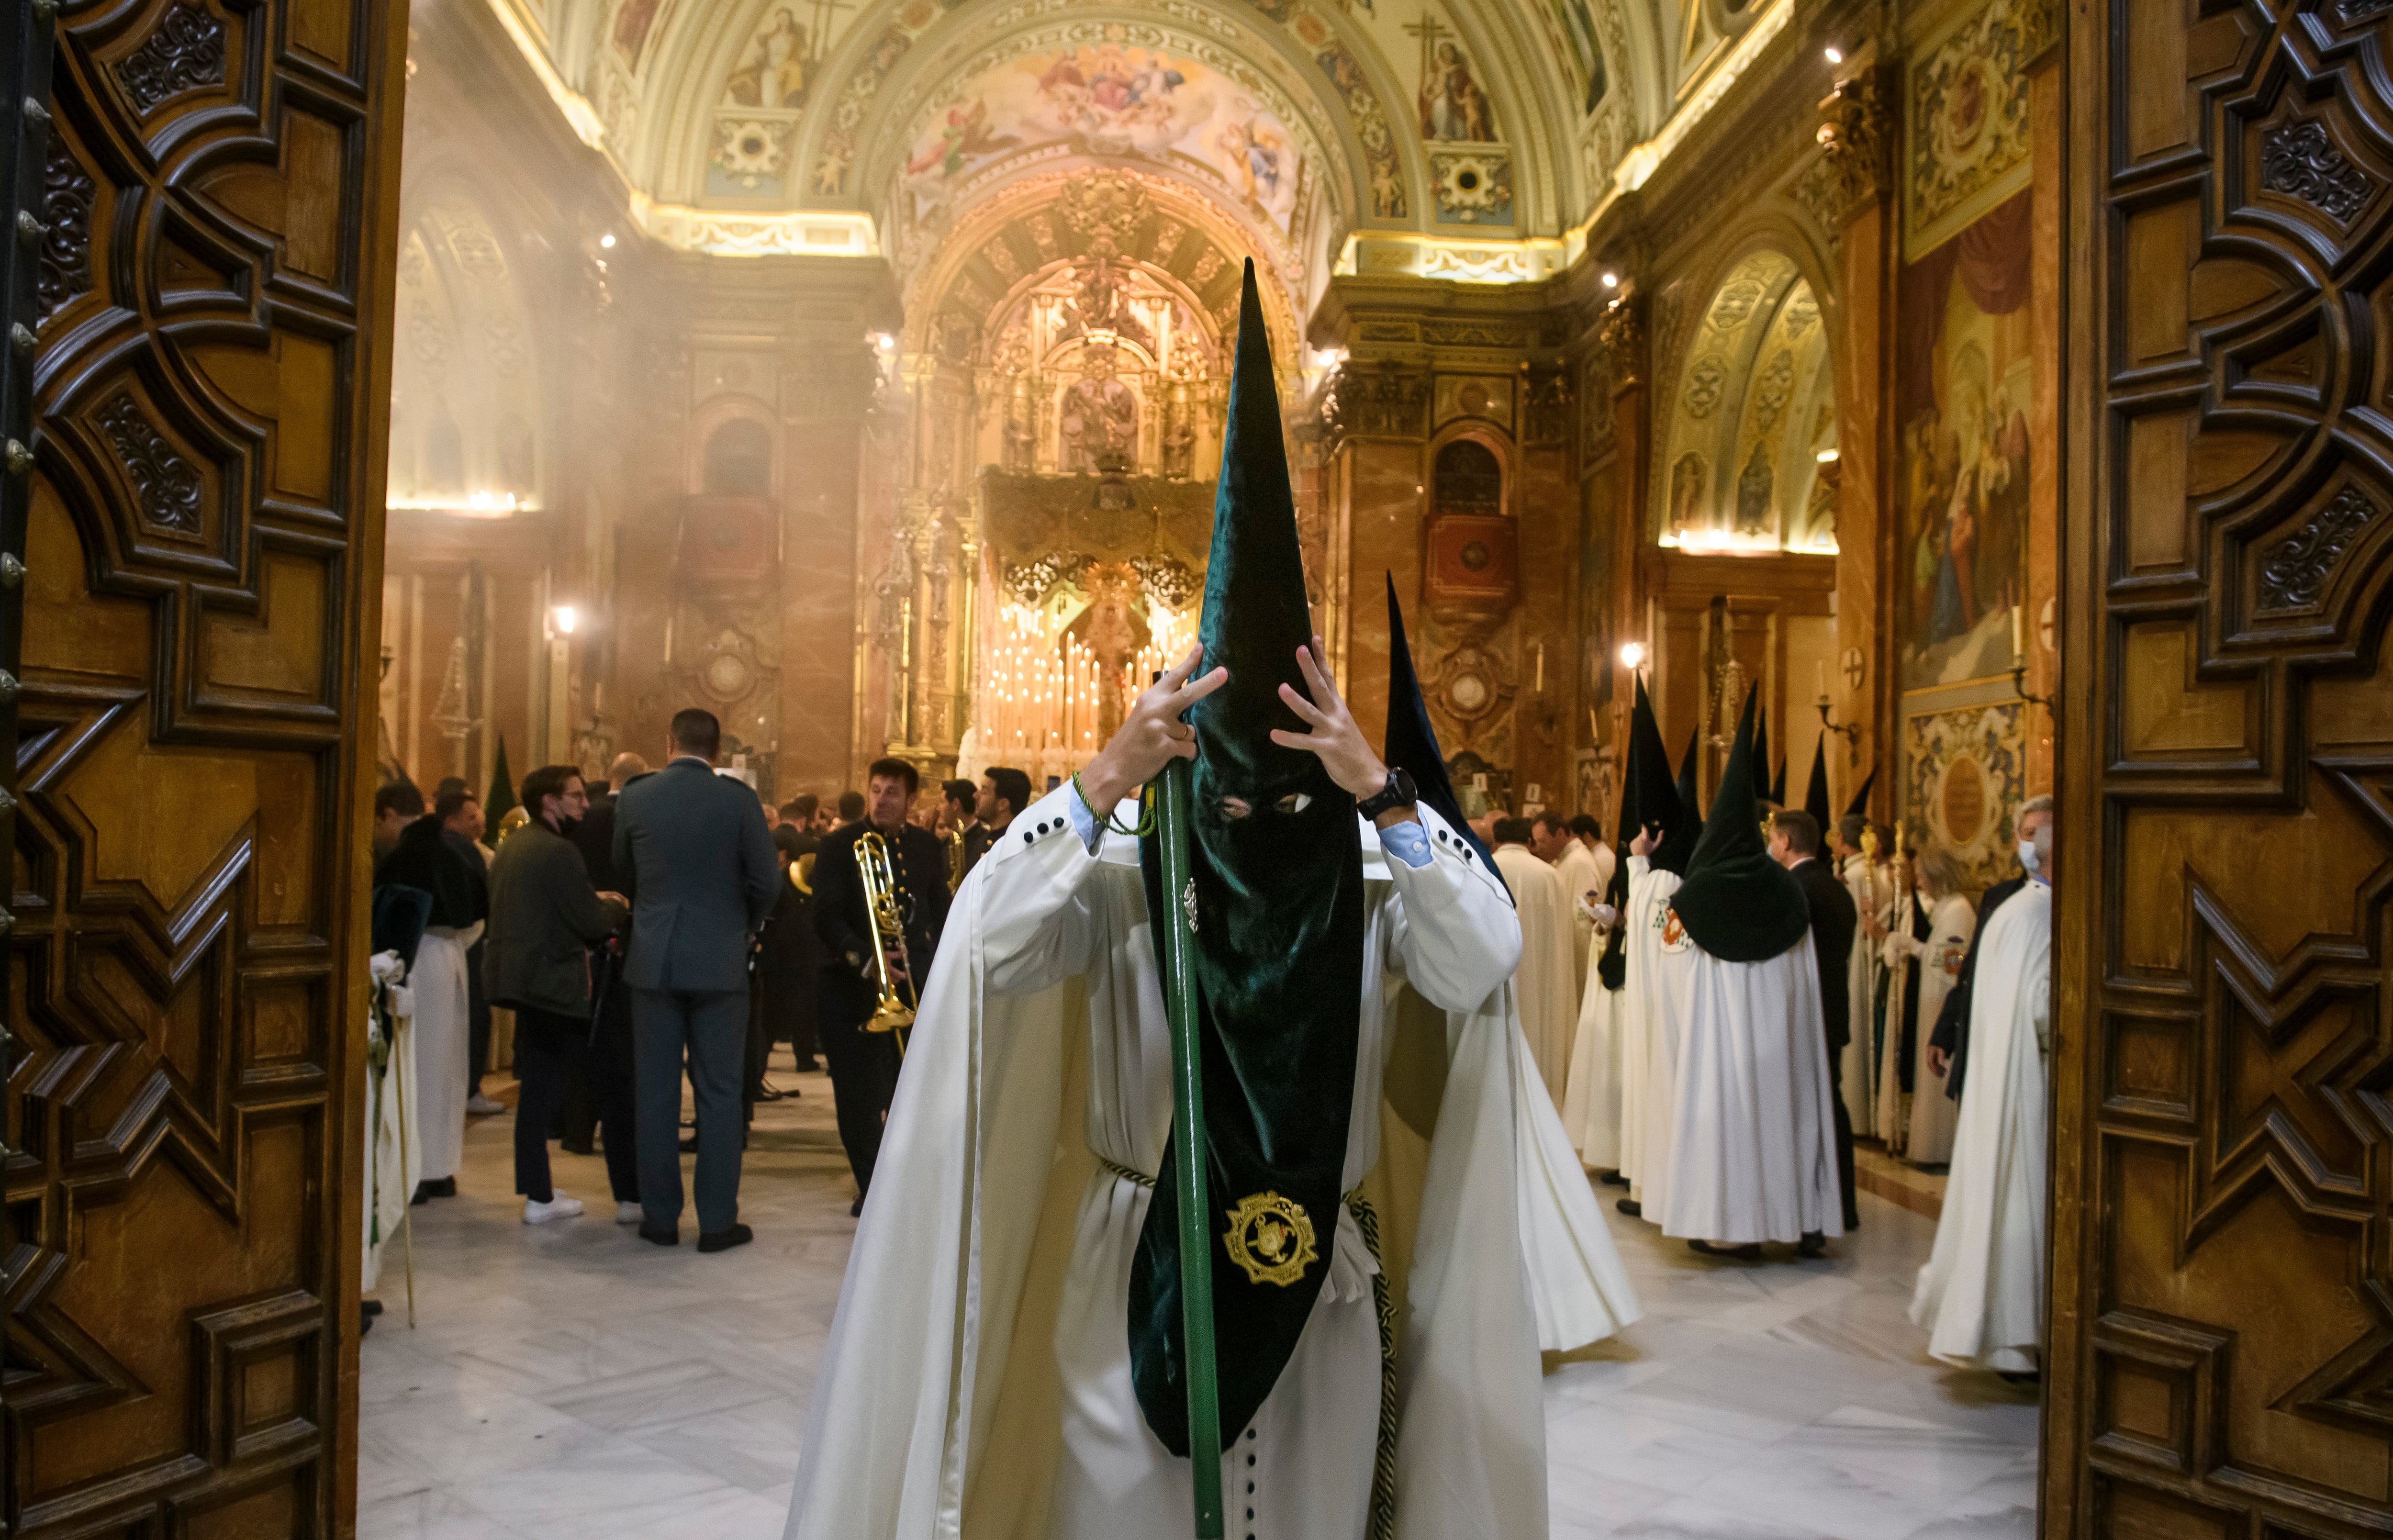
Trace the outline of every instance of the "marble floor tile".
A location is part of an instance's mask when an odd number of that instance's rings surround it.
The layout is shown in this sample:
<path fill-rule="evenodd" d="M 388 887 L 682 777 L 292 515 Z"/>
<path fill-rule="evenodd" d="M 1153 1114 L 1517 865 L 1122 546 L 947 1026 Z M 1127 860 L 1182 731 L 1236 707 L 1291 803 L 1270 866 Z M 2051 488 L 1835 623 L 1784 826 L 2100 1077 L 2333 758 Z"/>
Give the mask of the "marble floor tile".
<path fill-rule="evenodd" d="M 527 1228 L 511 1188 L 512 1114 L 477 1121 L 468 1132 L 460 1196 L 414 1209 L 417 1329 L 405 1326 L 401 1270 L 386 1271 L 386 1312 L 360 1346 L 359 1540 L 779 1540 L 808 1398 L 835 1309 L 854 1226 L 845 1210 L 853 1193 L 832 1126 L 828 1080 L 780 1070 L 773 1077 L 801 1096 L 762 1107 L 742 1175 L 741 1217 L 757 1231 L 754 1245 L 713 1257 L 695 1253 L 695 1218 L 684 1215 L 682 1246 L 655 1248 L 613 1222 L 599 1159 L 559 1155 L 556 1180 L 592 1204 L 579 1220 Z M 2033 1531 L 2036 1409 L 2033 1393 L 1929 1361 L 1904 1308 L 1933 1239 L 1933 1221 L 1864 1193 L 1863 1227 L 1815 1261 L 1711 1262 L 1610 1209 L 1604 1215 L 1647 1312 L 1617 1339 L 1548 1357 L 1544 1385 L 1553 1540 L 2030 1540 Z"/>

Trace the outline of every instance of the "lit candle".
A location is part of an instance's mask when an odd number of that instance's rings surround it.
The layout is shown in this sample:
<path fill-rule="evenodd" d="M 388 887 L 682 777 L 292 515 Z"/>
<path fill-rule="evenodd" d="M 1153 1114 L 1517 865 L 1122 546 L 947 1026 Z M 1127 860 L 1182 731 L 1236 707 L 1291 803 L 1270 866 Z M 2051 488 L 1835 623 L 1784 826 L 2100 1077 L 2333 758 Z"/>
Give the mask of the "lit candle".
<path fill-rule="evenodd" d="M 1819 699 L 1822 704 L 1828 704 L 1831 699 L 1828 688 L 1824 661 L 1821 660 L 1816 663 L 1819 687 Z"/>
<path fill-rule="evenodd" d="M 2015 661 L 2023 663 L 2027 658 L 2024 604 L 2013 606 L 2013 654 Z"/>

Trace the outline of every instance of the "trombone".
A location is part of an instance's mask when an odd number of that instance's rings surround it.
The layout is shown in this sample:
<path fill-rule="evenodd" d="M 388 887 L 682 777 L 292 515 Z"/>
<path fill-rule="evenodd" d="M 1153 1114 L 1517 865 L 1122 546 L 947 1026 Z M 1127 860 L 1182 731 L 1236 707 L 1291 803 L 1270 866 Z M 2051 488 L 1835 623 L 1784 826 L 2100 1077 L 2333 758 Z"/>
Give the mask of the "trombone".
<path fill-rule="evenodd" d="M 920 984 L 913 978 L 897 901 L 897 885 L 887 841 L 876 830 L 869 829 L 858 837 L 856 849 L 860 879 L 870 914 L 879 997 L 874 1012 L 864 1024 L 868 1032 L 890 1032 L 910 1026 L 915 1020 Z M 908 994 L 913 1002 L 900 998 L 891 974 L 893 954 L 896 966 L 905 972 Z M 902 1055 L 904 1038 L 898 1038 Z"/>

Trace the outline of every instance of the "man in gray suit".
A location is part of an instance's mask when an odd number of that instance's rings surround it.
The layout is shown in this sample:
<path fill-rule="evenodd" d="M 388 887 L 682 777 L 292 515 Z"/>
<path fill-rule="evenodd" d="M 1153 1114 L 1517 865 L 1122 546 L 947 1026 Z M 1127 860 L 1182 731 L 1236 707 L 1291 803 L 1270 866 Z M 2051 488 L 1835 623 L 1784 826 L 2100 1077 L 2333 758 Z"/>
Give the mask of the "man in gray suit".
<path fill-rule="evenodd" d="M 673 717 L 667 765 L 625 786 L 616 801 L 613 849 L 616 868 L 634 877 L 633 933 L 624 975 L 633 994 L 642 1237 L 658 1245 L 675 1246 L 684 1197 L 678 1154 L 680 1090 L 685 1052 L 695 1097 L 699 1143 L 694 1185 L 701 1253 L 746 1244 L 752 1233 L 737 1220 L 742 1136 L 741 1089 L 748 1023 L 750 936 L 772 910 L 778 867 L 758 799 L 743 783 L 713 774 L 721 730 L 713 713 L 689 708 Z"/>

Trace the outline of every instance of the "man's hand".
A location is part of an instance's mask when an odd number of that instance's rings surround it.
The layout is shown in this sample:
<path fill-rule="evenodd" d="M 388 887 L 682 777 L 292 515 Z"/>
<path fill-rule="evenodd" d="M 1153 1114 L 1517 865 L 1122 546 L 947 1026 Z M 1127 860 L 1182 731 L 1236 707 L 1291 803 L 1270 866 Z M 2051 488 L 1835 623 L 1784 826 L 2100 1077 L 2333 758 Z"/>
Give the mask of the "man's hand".
<path fill-rule="evenodd" d="M 1645 857 L 1650 855 L 1657 842 L 1654 830 L 1655 826 L 1649 825 L 1642 827 L 1632 840 L 1629 848 L 1632 857 Z"/>
<path fill-rule="evenodd" d="M 1945 1051 L 1931 1045 L 1928 1048 L 1926 1057 L 1927 1066 L 1931 1074 L 1940 1078 L 1947 1077 L 1950 1066 L 1950 1058 Z"/>
<path fill-rule="evenodd" d="M 1192 681 L 1189 677 L 1200 658 L 1201 648 L 1193 646 L 1185 658 L 1138 696 L 1119 730 L 1081 772 L 1080 780 L 1093 812 L 1101 821 L 1131 790 L 1156 777 L 1172 758 L 1194 759 L 1196 749 L 1193 727 L 1179 719 L 1186 710 L 1227 682 L 1227 669 L 1219 667 Z"/>
<path fill-rule="evenodd" d="M 1319 757 L 1331 778 L 1342 789 L 1361 800 L 1379 794 L 1390 776 L 1386 765 L 1368 746 L 1321 662 L 1322 639 L 1315 635 L 1310 647 L 1299 648 L 1296 654 L 1311 699 L 1284 683 L 1277 689 L 1282 700 L 1314 729 L 1308 735 L 1275 728 L 1270 737 L 1278 746 L 1306 750 Z"/>
<path fill-rule="evenodd" d="M 595 895 L 603 902 L 612 903 L 627 908 L 631 907 L 628 899 L 621 894 L 609 890 L 599 890 Z"/>

